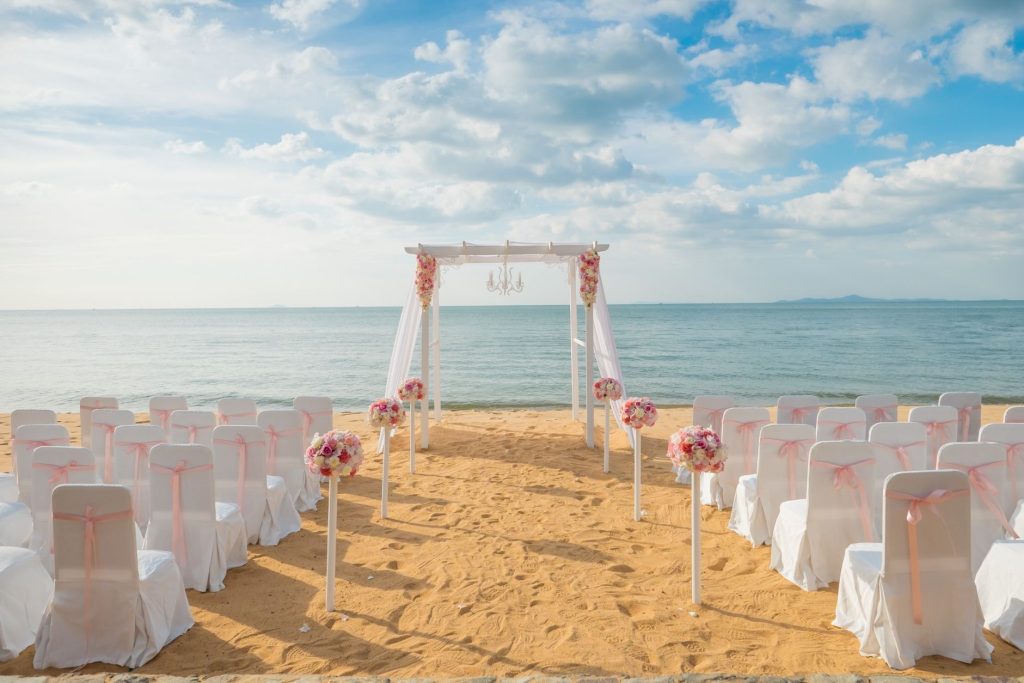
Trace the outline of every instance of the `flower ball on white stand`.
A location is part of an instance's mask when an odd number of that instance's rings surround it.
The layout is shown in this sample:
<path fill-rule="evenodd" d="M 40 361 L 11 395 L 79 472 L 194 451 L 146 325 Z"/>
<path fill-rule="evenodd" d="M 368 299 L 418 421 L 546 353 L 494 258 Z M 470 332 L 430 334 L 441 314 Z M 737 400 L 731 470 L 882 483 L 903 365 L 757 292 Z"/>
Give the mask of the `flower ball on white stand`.
<path fill-rule="evenodd" d="M 315 434 L 305 453 L 305 461 L 310 471 L 328 479 L 329 483 L 328 514 L 328 537 L 326 583 L 326 610 L 330 612 L 335 610 L 334 594 L 335 590 L 336 559 L 337 509 L 337 489 L 339 477 L 354 477 L 363 461 L 363 452 L 361 442 L 358 436 L 352 432 L 332 430 L 323 435 Z"/>
<path fill-rule="evenodd" d="M 372 402 L 368 409 L 368 419 L 372 427 L 382 429 L 383 443 L 381 507 L 381 518 L 388 518 L 388 483 L 390 440 L 390 432 L 405 420 L 405 410 L 398 398 L 385 398 Z"/>
<path fill-rule="evenodd" d="M 692 554 L 692 579 L 691 584 L 692 602 L 697 605 L 701 605 L 700 588 L 700 472 L 721 472 L 724 468 L 727 453 L 719 435 L 708 427 L 696 426 L 689 426 L 674 433 L 669 439 L 667 451 L 668 457 L 675 466 L 689 470 L 692 474 L 691 502 Z"/>
<path fill-rule="evenodd" d="M 398 388 L 397 395 L 400 401 L 409 402 L 409 470 L 411 474 L 415 474 L 415 457 L 416 453 L 415 442 L 415 429 L 416 401 L 425 401 L 425 386 L 422 380 L 416 376 L 405 380 Z"/>
<path fill-rule="evenodd" d="M 646 426 L 650 427 L 656 424 L 658 416 L 657 408 L 651 399 L 645 397 L 639 398 L 633 397 L 626 400 L 623 405 L 621 417 L 624 424 L 634 430 L 634 521 L 641 521 L 641 452 L 641 429 Z"/>
<path fill-rule="evenodd" d="M 610 418 L 611 402 L 622 399 L 622 385 L 617 379 L 609 377 L 599 378 L 594 384 L 593 388 L 595 399 L 604 403 L 604 454 L 603 469 L 604 473 L 610 473 Z"/>

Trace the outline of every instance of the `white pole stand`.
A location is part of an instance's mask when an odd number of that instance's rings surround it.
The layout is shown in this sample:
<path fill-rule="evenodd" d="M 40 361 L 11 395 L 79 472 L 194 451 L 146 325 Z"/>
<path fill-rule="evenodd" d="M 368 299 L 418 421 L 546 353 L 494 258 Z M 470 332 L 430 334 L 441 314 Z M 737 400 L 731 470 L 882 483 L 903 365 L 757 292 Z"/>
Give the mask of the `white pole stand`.
<path fill-rule="evenodd" d="M 605 398 L 604 423 L 604 454 L 603 469 L 604 473 L 610 473 L 610 448 L 609 450 L 610 434 L 609 428 L 610 422 L 610 401 Z"/>
<path fill-rule="evenodd" d="M 381 518 L 385 520 L 388 516 L 388 483 L 390 440 L 390 436 L 389 427 L 386 426 L 382 428 L 383 432 L 383 441 L 384 445 L 382 463 L 382 472 L 381 479 L 382 483 L 381 494 Z"/>
<path fill-rule="evenodd" d="M 328 537 L 326 578 L 326 611 L 331 612 L 335 611 L 336 552 L 337 541 L 336 537 L 337 529 L 337 477 L 331 476 L 329 480 L 328 521 L 327 537 Z"/>
<path fill-rule="evenodd" d="M 415 456 L 416 452 L 415 443 L 415 408 L 416 404 L 415 399 L 411 399 L 410 404 L 409 417 L 410 421 L 409 426 L 410 430 L 409 437 L 409 470 L 411 474 L 415 474 Z"/>
<path fill-rule="evenodd" d="M 701 605 L 700 584 L 701 550 L 700 543 L 700 486 L 701 472 L 691 472 L 691 527 L 692 531 L 691 548 L 692 580 L 692 602 L 696 605 Z"/>
<path fill-rule="evenodd" d="M 642 438 L 640 429 L 634 429 L 635 440 L 634 449 L 634 521 L 641 521 L 641 442 Z"/>

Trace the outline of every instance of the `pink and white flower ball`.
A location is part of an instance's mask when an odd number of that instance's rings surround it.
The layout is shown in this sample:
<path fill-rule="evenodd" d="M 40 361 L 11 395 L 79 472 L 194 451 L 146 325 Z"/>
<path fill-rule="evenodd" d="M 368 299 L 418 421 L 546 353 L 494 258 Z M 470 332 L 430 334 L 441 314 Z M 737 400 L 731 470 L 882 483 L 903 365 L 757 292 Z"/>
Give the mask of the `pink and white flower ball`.
<path fill-rule="evenodd" d="M 332 430 L 322 435 L 316 433 L 305 453 L 305 461 L 310 471 L 325 477 L 354 477 L 363 461 L 363 452 L 361 441 L 357 435 L 349 431 Z"/>
<path fill-rule="evenodd" d="M 423 381 L 417 377 L 407 378 L 398 388 L 397 393 L 398 398 L 402 401 L 410 401 L 423 400 L 425 397 L 425 387 Z"/>
<path fill-rule="evenodd" d="M 619 381 L 610 377 L 605 377 L 597 380 L 593 385 L 594 395 L 597 400 L 602 401 L 615 401 L 622 398 L 622 387 Z"/>
<path fill-rule="evenodd" d="M 638 430 L 644 427 L 651 427 L 656 424 L 658 416 L 657 408 L 651 399 L 644 397 L 640 398 L 632 397 L 625 401 L 622 407 L 622 411 L 621 415 L 623 423 L 627 426 Z"/>
<path fill-rule="evenodd" d="M 693 472 L 707 472 L 715 473 L 723 471 L 727 455 L 726 449 L 718 434 L 708 427 L 698 426 L 690 426 L 673 433 L 668 441 L 667 456 L 675 466 L 688 469 Z"/>
<path fill-rule="evenodd" d="M 370 404 L 368 411 L 368 420 L 373 428 L 396 427 L 403 423 L 405 419 L 406 412 L 401 402 L 395 398 L 388 398 L 375 401 Z"/>

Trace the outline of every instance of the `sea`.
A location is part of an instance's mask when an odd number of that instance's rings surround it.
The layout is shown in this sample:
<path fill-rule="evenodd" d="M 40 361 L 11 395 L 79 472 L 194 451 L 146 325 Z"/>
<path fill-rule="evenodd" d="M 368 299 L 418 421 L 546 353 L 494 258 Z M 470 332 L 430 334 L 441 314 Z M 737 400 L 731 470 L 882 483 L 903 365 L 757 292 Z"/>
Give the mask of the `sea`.
<path fill-rule="evenodd" d="M 770 405 L 782 394 L 816 394 L 829 404 L 850 404 L 859 393 L 895 393 L 903 404 L 932 404 L 942 391 L 981 391 L 986 403 L 1024 403 L 1024 302 L 921 302 L 610 305 L 610 312 L 627 394 L 651 397 L 659 405 L 687 405 L 699 394 L 731 394 L 740 404 Z M 183 394 L 194 408 L 212 408 L 220 397 L 248 397 L 263 407 L 289 406 L 297 395 L 329 395 L 338 410 L 358 411 L 383 394 L 400 308 L 385 308 L 0 311 L 0 411 L 31 407 L 75 412 L 80 396 L 107 395 L 118 397 L 123 408 L 145 410 L 150 395 Z M 566 306 L 499 305 L 484 307 L 441 307 L 442 392 L 446 408 L 568 406 L 571 394 L 569 312 Z M 419 374 L 417 350 L 410 374 Z"/>

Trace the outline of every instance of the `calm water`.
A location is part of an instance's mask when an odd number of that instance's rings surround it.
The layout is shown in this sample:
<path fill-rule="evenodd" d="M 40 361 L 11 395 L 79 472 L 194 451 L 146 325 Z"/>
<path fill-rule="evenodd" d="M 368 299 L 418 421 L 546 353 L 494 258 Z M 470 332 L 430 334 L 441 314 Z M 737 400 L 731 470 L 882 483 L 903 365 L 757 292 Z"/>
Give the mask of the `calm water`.
<path fill-rule="evenodd" d="M 700 393 L 728 393 L 747 403 L 768 404 L 784 393 L 815 393 L 830 402 L 850 402 L 859 393 L 892 392 L 908 403 L 932 403 L 943 390 L 978 390 L 992 403 L 1024 403 L 1024 302 L 946 303 L 697 305 L 619 305 L 610 311 L 629 393 L 648 395 L 662 404 L 684 404 Z M 332 395 L 339 409 L 359 410 L 383 392 L 391 347 L 401 310 L 396 308 L 312 309 L 0 312 L 0 412 L 23 406 L 75 411 L 80 395 L 117 395 L 125 407 L 143 410 L 151 394 L 183 393 L 195 407 L 211 407 L 219 397 L 248 396 L 263 406 L 289 405 L 293 395 Z M 444 399 L 451 406 L 552 406 L 568 404 L 568 311 L 562 306 L 503 306 L 442 308 L 442 352 Z"/>

